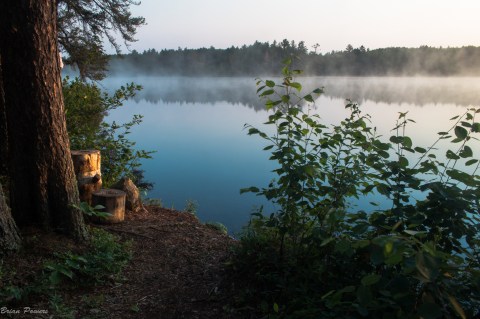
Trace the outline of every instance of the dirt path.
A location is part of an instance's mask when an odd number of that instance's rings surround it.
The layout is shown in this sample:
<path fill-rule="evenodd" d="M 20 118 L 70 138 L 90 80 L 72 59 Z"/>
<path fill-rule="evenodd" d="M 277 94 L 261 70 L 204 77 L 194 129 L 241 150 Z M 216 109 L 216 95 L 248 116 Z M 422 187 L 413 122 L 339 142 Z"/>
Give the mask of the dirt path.
<path fill-rule="evenodd" d="M 88 304 L 92 307 L 83 311 L 80 317 L 95 318 L 212 318 L 218 319 L 231 317 L 223 308 L 230 298 L 222 290 L 222 265 L 228 255 L 229 247 L 235 242 L 230 237 L 208 226 L 201 224 L 196 217 L 188 213 L 148 206 L 148 210 L 140 214 L 128 215 L 124 223 L 102 227 L 125 238 L 133 240 L 133 258 L 123 273 L 125 281 L 112 287 L 103 287 L 84 295 L 72 296 L 72 302 L 83 302 L 91 300 Z"/>
<path fill-rule="evenodd" d="M 0 299 L 0 308 L 7 304 L 6 309 L 18 311 L 18 313 L 8 314 L 0 313 L 0 318 L 63 318 L 104 319 L 150 318 L 154 319 L 183 318 L 221 319 L 234 317 L 223 307 L 229 303 L 231 297 L 225 290 L 223 266 L 228 256 L 230 247 L 236 244 L 234 240 L 221 232 L 201 223 L 192 214 L 150 206 L 140 214 L 127 214 L 126 219 L 123 223 L 100 227 L 133 242 L 133 257 L 122 273 L 122 279 L 112 280 L 103 286 L 84 286 L 80 283 L 65 286 L 62 290 L 51 292 L 47 295 L 33 294 L 25 300 L 16 303 L 11 295 L 7 300 Z M 41 230 L 27 229 L 23 231 L 24 247 L 19 253 L 0 260 L 0 288 L 4 284 L 25 287 L 42 273 L 45 263 L 55 257 L 55 253 L 71 251 L 76 252 L 86 248 L 78 245 L 74 241 L 54 233 L 45 233 Z M 23 313 L 24 306 L 44 310 L 48 309 L 48 313 L 27 315 Z"/>

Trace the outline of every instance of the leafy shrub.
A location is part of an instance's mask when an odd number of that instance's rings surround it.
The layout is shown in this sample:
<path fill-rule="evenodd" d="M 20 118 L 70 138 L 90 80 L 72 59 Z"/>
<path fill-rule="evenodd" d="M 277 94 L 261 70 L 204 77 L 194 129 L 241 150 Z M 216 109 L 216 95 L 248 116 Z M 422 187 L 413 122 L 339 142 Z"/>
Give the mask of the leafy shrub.
<path fill-rule="evenodd" d="M 142 123 L 142 115 L 134 115 L 130 122 L 119 124 L 115 122 L 109 123 L 104 122 L 104 117 L 110 112 L 122 106 L 125 101 L 134 96 L 142 87 L 131 83 L 123 86 L 112 95 L 102 92 L 98 86 L 93 83 L 84 82 L 77 78 L 71 81 L 67 76 L 63 81 L 63 91 L 66 113 L 67 128 L 72 149 L 96 149 L 101 151 L 102 167 L 102 182 L 107 187 L 123 176 L 130 177 L 136 183 L 142 184 L 143 187 L 151 188 L 152 184 L 141 181 L 143 171 L 139 170 L 141 159 L 151 158 L 152 151 L 135 150 L 135 142 L 128 139 L 127 135 L 131 133 L 131 128 Z"/>
<path fill-rule="evenodd" d="M 401 113 L 388 141 L 384 141 L 369 124 L 369 116 L 363 114 L 357 104 L 350 102 L 345 106 L 351 114 L 338 125 L 330 126 L 322 124 L 319 116 L 312 113 L 315 99 L 323 90 L 317 89 L 306 95 L 301 94 L 302 86 L 293 79 L 300 71 L 290 69 L 291 60 L 287 60 L 283 71 L 283 81 L 279 84 L 269 80 L 257 82 L 259 96 L 266 99 L 266 108 L 272 112 L 266 124 L 275 126 L 275 133 L 270 136 L 256 128 L 247 125 L 250 135 L 258 135 L 269 143 L 264 149 L 271 152 L 271 160 L 277 161 L 276 180 L 263 189 L 252 187 L 242 190 L 256 193 L 274 202 L 279 210 L 268 216 L 255 212 L 243 235 L 230 264 L 235 286 L 239 291 L 236 302 L 237 308 L 273 317 L 304 318 L 431 318 L 472 317 L 479 314 L 480 304 L 479 198 L 480 190 L 479 161 L 473 157 L 472 143 L 480 132 L 480 122 L 476 121 L 480 109 L 468 109 L 463 115 L 453 118 L 454 123 L 449 131 L 440 132 L 438 140 L 430 148 L 416 147 L 405 133 L 409 120 L 406 113 Z M 364 199 L 369 194 L 382 195 L 390 201 L 392 208 L 370 211 L 352 211 L 351 199 Z M 456 148 L 447 151 L 445 164 L 434 151 L 438 143 L 450 140 Z"/>
<path fill-rule="evenodd" d="M 0 287 L 0 301 L 5 305 L 14 303 L 25 302 L 33 295 L 48 295 L 54 299 L 62 284 L 89 285 L 96 285 L 116 278 L 131 258 L 131 242 L 119 242 L 118 237 L 100 229 L 92 228 L 90 232 L 91 235 L 90 242 L 84 253 L 76 253 L 69 251 L 62 253 L 56 253 L 53 259 L 46 262 L 41 273 L 27 279 L 31 280 L 27 283 L 19 284 L 12 282 L 13 274 L 9 274 L 9 278 L 2 278 L 0 269 L 0 280 L 2 284 Z"/>
<path fill-rule="evenodd" d="M 85 253 L 80 255 L 70 252 L 55 255 L 57 259 L 46 264 L 45 269 L 49 276 L 49 280 L 52 285 L 57 285 L 65 279 L 69 279 L 75 282 L 82 282 L 92 284 L 101 283 L 111 278 L 119 273 L 131 258 L 131 242 L 122 243 L 117 240 L 117 237 L 103 230 L 96 228 L 91 228 L 91 241 L 88 249 Z"/>

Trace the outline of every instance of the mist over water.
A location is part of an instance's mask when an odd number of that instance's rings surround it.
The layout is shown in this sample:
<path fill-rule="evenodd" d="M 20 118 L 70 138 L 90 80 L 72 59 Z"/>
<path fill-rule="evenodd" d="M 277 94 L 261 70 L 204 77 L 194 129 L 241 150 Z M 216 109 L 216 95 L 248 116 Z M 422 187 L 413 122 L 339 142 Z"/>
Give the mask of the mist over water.
<path fill-rule="evenodd" d="M 257 137 L 248 136 L 243 128 L 245 123 L 261 128 L 268 115 L 256 94 L 255 79 L 246 77 L 109 77 L 100 84 L 109 92 L 128 82 L 134 82 L 145 87 L 134 99 L 108 116 L 107 121 L 127 122 L 133 114 L 144 114 L 144 122 L 133 131 L 130 137 L 136 141 L 138 149 L 157 150 L 153 159 L 144 161 L 145 179 L 155 183 L 155 188 L 147 195 L 152 198 L 160 198 L 166 207 L 184 209 L 186 200 L 195 200 L 199 203 L 198 216 L 203 221 L 219 221 L 226 225 L 232 233 L 240 230 L 247 222 L 254 207 L 266 205 L 265 212 L 271 212 L 272 207 L 264 200 L 251 194 L 239 195 L 240 188 L 252 186 L 265 187 L 274 176 L 271 172 L 276 164 L 268 160 L 269 154 L 263 151 L 264 142 Z M 407 129 L 407 135 L 411 136 L 416 146 L 428 146 L 437 138 L 436 132 L 447 130 L 451 125 L 450 118 L 463 112 L 465 107 L 480 106 L 480 78 L 324 77 L 298 78 L 304 85 L 303 94 L 316 87 L 325 87 L 325 93 L 316 102 L 316 109 L 326 124 L 334 124 L 346 117 L 345 99 L 349 98 L 360 103 L 364 111 L 372 116 L 372 121 L 380 133 L 389 138 L 399 112 L 409 112 L 409 117 L 415 120 Z M 359 209 L 366 209 L 370 200 L 354 204 Z M 480 152 L 480 147 L 474 147 L 474 156 Z"/>
<path fill-rule="evenodd" d="M 350 99 L 361 104 L 368 102 L 395 104 L 407 103 L 416 106 L 422 106 L 429 103 L 438 104 L 453 104 L 459 106 L 471 106 L 480 105 L 480 77 L 301 77 L 296 79 L 304 85 L 302 92 L 306 94 L 310 90 L 319 87 L 324 87 L 324 96 L 331 98 Z M 256 95 L 256 79 L 252 77 L 187 77 L 171 76 L 167 77 L 145 76 L 129 77 L 111 77 L 103 82 L 106 88 L 111 90 L 128 82 L 134 82 L 143 86 L 143 90 L 135 97 L 135 101 L 144 100 L 151 103 L 168 102 L 191 103 L 214 103 L 223 101 L 234 104 L 242 104 L 260 111 L 265 106 Z M 276 83 L 281 84 L 280 78 Z"/>

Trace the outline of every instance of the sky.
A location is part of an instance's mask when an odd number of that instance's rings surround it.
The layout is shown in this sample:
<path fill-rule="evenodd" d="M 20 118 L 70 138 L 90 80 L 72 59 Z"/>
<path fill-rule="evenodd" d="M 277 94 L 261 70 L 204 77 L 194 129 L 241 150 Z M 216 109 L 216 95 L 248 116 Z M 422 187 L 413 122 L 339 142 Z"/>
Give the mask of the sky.
<path fill-rule="evenodd" d="M 348 44 L 358 47 L 362 45 L 371 49 L 394 46 L 417 47 L 424 45 L 439 47 L 455 47 L 467 45 L 480 46 L 480 0 L 401 0 L 270 0 L 142 0 L 140 5 L 131 7 L 133 15 L 143 16 L 148 24 L 138 29 L 137 40 L 130 48 L 141 52 L 152 47 L 157 50 L 166 49 L 212 47 L 221 48 L 253 44 L 257 40 L 263 42 L 281 41 L 286 38 L 298 42 L 303 40 L 309 48 L 318 42 L 321 53 L 345 49 Z"/>
<path fill-rule="evenodd" d="M 318 42 L 321 53 L 345 49 L 349 43 L 357 48 L 362 45 L 371 49 L 396 46 L 407 47 L 417 47 L 424 45 L 439 47 L 456 47 L 468 45 L 480 46 L 480 0 L 235 0 L 141 0 L 141 5 L 132 7 L 132 14 L 145 17 L 147 25 L 140 27 L 137 34 L 138 41 L 132 44 L 131 48 L 140 52 L 152 48 L 158 50 L 167 49 L 208 47 L 223 48 L 252 44 L 256 41 L 266 42 L 281 41 L 285 38 L 297 42 L 304 40 L 309 48 Z"/>

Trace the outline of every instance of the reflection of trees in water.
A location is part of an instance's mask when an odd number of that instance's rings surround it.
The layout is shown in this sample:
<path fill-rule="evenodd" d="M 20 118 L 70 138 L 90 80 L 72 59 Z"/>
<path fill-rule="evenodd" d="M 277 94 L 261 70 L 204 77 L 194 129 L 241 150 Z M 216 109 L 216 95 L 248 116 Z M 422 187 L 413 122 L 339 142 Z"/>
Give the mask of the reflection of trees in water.
<path fill-rule="evenodd" d="M 459 106 L 480 106 L 480 78 L 431 78 L 417 77 L 409 78 L 369 77 L 363 78 L 359 77 L 341 78 L 328 77 L 326 78 L 317 78 L 315 82 L 319 80 L 325 88 L 325 95 L 336 98 L 347 98 L 360 103 L 371 101 L 378 103 L 397 104 L 406 103 L 418 106 L 422 106 L 426 104 L 453 104 Z"/>
<path fill-rule="evenodd" d="M 300 79 L 304 86 L 302 93 L 306 94 L 310 90 L 319 87 L 325 87 L 325 96 L 342 99 L 349 99 L 362 103 L 370 101 L 378 103 L 398 104 L 407 103 L 419 106 L 427 104 L 452 104 L 460 106 L 480 106 L 480 78 L 419 78 L 359 77 L 316 77 Z M 265 105 L 256 95 L 255 79 L 251 78 L 229 78 L 177 77 L 149 78 L 139 78 L 137 82 L 145 87 L 135 99 L 140 100 L 144 99 L 149 102 L 155 103 L 161 102 L 196 103 L 214 103 L 224 101 L 234 104 L 242 104 L 260 111 Z"/>

